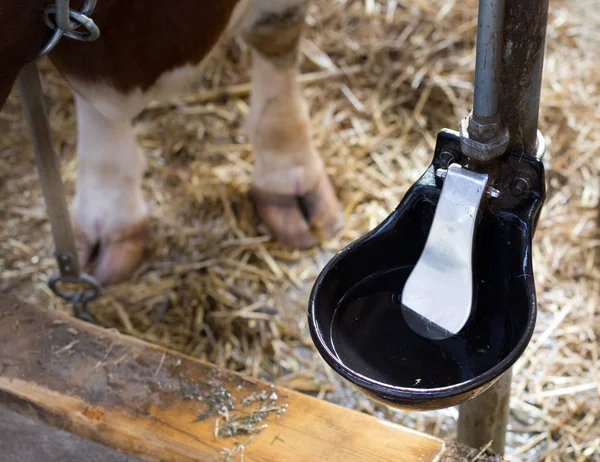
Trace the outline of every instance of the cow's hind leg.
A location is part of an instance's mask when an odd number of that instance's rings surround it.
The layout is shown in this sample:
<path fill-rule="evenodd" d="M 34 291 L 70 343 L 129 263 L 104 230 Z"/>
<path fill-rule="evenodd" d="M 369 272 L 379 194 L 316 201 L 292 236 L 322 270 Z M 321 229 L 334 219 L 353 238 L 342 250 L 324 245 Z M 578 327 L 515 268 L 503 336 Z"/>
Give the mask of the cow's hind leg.
<path fill-rule="evenodd" d="M 253 66 L 251 106 L 248 126 L 255 159 L 255 168 L 252 181 L 251 194 L 260 216 L 278 239 L 291 247 L 304 248 L 317 244 L 320 237 L 331 235 L 337 231 L 341 224 L 341 209 L 332 186 L 325 172 L 323 161 L 312 145 L 309 114 L 297 79 L 299 71 L 299 42 L 304 24 L 307 5 L 307 0 L 254 0 L 254 6 L 243 26 L 243 38 L 253 47 Z"/>
<path fill-rule="evenodd" d="M 73 205 L 73 219 L 80 264 L 85 267 L 95 258 L 93 273 L 102 284 L 116 283 L 129 278 L 141 262 L 145 248 L 145 223 L 147 215 L 147 208 L 142 196 L 142 180 L 145 167 L 145 158 L 136 141 L 131 120 L 142 106 L 136 107 L 110 103 L 119 101 L 119 95 L 108 99 L 105 95 L 115 91 L 107 87 L 106 92 L 82 85 L 82 94 L 75 94 L 78 123 L 78 164 L 77 187 Z"/>

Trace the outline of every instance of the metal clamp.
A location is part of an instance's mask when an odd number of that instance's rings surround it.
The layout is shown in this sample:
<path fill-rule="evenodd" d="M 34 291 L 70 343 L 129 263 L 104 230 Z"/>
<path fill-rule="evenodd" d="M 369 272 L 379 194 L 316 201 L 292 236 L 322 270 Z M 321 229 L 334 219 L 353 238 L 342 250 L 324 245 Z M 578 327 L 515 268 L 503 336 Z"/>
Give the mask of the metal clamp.
<path fill-rule="evenodd" d="M 483 163 L 489 162 L 503 155 L 507 150 L 509 143 L 509 134 L 507 129 L 503 126 L 499 120 L 491 123 L 483 124 L 477 121 L 472 113 L 460 122 L 460 136 L 461 150 L 465 156 L 469 157 Z"/>
<path fill-rule="evenodd" d="M 96 0 L 85 0 L 80 12 L 69 9 L 69 0 L 56 0 L 55 5 L 47 5 L 44 10 L 45 20 L 46 25 L 55 32 L 40 52 L 40 56 L 46 55 L 53 50 L 63 36 L 80 41 L 94 41 L 99 37 L 100 33 L 99 28 L 90 17 L 94 10 L 96 5 Z M 86 31 L 76 31 L 83 26 Z"/>

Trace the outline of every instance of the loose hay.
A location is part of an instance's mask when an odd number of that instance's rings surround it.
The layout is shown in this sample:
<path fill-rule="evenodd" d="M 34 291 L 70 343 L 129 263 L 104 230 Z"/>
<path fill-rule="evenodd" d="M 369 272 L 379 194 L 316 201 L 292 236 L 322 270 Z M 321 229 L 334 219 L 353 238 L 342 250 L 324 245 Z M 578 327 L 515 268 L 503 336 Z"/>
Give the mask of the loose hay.
<path fill-rule="evenodd" d="M 155 102 L 136 119 L 136 129 L 149 162 L 144 188 L 151 207 L 151 254 L 132 282 L 108 289 L 91 309 L 103 325 L 229 368 L 262 378 L 444 437 L 453 438 L 456 409 L 418 414 L 394 412 L 372 403 L 334 376 L 313 349 L 306 325 L 306 296 L 319 270 L 333 253 L 379 223 L 391 211 L 428 164 L 439 128 L 455 128 L 468 111 L 472 96 L 477 2 L 420 0 L 314 1 L 308 20 L 309 26 L 303 45 L 303 80 L 315 127 L 314 138 L 345 206 L 346 224 L 340 235 L 316 251 L 288 251 L 272 240 L 255 216 L 246 195 L 252 167 L 252 153 L 243 131 L 249 88 L 248 49 L 239 41 L 228 42 L 214 58 L 193 91 L 167 102 Z M 507 459 L 556 462 L 600 460 L 600 364 L 597 338 L 600 334 L 600 290 L 599 249 L 600 95 L 597 68 L 600 56 L 600 17 L 591 1 L 554 0 L 551 7 L 540 126 L 548 141 L 547 166 L 548 199 L 534 241 L 534 259 L 540 311 L 536 331 L 529 347 L 515 368 Z M 0 219 L 0 288 L 57 311 L 69 309 L 49 292 L 44 283 L 55 269 L 50 231 L 17 96 L 15 90 L 0 115 Z M 45 87 L 57 149 L 61 155 L 67 191 L 73 194 L 75 175 L 75 120 L 70 89 L 44 61 Z"/>

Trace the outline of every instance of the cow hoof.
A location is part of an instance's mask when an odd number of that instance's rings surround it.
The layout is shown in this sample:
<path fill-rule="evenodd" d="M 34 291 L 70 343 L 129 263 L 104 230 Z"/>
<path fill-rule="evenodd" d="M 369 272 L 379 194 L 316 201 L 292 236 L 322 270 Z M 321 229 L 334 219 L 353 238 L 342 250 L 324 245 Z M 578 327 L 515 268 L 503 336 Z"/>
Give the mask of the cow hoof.
<path fill-rule="evenodd" d="M 89 266 L 93 267 L 91 273 L 98 281 L 103 286 L 119 283 L 131 278 L 142 261 L 146 248 L 146 221 L 120 228 L 104 236 L 98 241 L 92 240 L 82 227 L 74 223 L 74 230 L 79 262 L 82 271 Z"/>
<path fill-rule="evenodd" d="M 291 248 L 306 249 L 315 246 L 325 239 L 334 235 L 341 229 L 343 222 L 341 207 L 330 181 L 326 175 L 322 175 L 314 188 L 306 194 L 299 196 L 266 191 L 255 187 L 250 188 L 250 196 L 256 207 L 258 214 L 276 238 L 283 244 Z"/>

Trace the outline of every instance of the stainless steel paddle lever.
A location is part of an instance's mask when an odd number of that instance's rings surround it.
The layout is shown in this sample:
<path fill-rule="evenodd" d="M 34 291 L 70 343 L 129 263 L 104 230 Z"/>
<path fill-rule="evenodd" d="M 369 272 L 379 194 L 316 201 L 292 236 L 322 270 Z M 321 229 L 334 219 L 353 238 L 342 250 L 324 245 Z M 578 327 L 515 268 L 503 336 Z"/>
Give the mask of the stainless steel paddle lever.
<path fill-rule="evenodd" d="M 438 169 L 437 176 L 445 178 L 430 231 L 423 251 L 404 288 L 401 300 L 405 320 L 412 330 L 424 337 L 438 340 L 447 338 L 457 334 L 465 325 L 470 317 L 473 304 L 473 277 L 472 258 L 477 214 L 484 194 L 496 197 L 497 191 L 488 187 L 488 175 L 471 171 L 456 164 L 451 164 L 446 171 Z"/>

